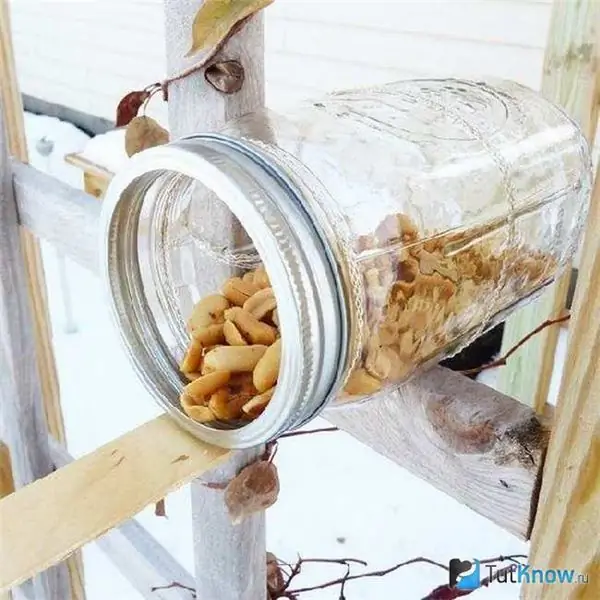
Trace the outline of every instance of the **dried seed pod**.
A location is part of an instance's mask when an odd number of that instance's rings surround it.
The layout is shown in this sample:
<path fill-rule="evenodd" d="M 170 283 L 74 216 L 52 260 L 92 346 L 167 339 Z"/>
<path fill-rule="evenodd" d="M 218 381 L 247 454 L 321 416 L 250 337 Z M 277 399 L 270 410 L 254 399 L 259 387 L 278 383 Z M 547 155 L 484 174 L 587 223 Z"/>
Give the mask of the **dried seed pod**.
<path fill-rule="evenodd" d="M 345 392 L 351 395 L 365 395 L 374 393 L 380 390 L 382 385 L 382 382 L 368 373 L 365 368 L 357 368 L 349 377 L 344 389 Z"/>
<path fill-rule="evenodd" d="M 276 340 L 276 329 L 265 323 L 260 321 L 248 312 L 238 307 L 234 307 L 225 312 L 227 320 L 231 320 L 237 327 L 245 338 L 253 344 L 270 345 Z"/>
<path fill-rule="evenodd" d="M 191 315 L 188 321 L 188 328 L 191 333 L 195 329 L 202 328 L 217 324 L 222 324 L 224 320 L 223 313 L 230 305 L 229 301 L 223 296 L 219 294 L 212 294 L 200 300 L 194 307 Z"/>
<path fill-rule="evenodd" d="M 264 392 L 275 385 L 279 374 L 281 355 L 281 340 L 279 339 L 272 344 L 258 362 L 253 372 L 253 381 L 254 385 L 259 392 Z"/>
<path fill-rule="evenodd" d="M 210 371 L 251 372 L 267 350 L 267 346 L 263 345 L 250 345 L 248 346 L 220 346 L 215 348 L 206 354 L 204 358 L 204 367 Z"/>
<path fill-rule="evenodd" d="M 223 295 L 233 304 L 242 307 L 246 300 L 257 292 L 259 288 L 253 283 L 249 283 L 238 277 L 233 277 L 226 281 L 222 288 Z"/>
<path fill-rule="evenodd" d="M 187 351 L 180 366 L 180 370 L 184 373 L 191 373 L 199 370 L 202 357 L 202 344 L 196 340 L 192 339 Z"/>
<path fill-rule="evenodd" d="M 276 502 L 279 492 L 279 481 L 276 467 L 272 462 L 264 461 L 257 461 L 242 469 L 238 475 L 230 481 L 225 491 L 224 500 L 233 523 L 238 524 L 247 517 L 264 510 Z"/>
<path fill-rule="evenodd" d="M 261 320 L 270 312 L 276 308 L 277 304 L 272 288 L 268 287 L 269 288 L 262 288 L 247 300 L 243 305 L 243 309 L 253 315 L 256 319 Z"/>
<path fill-rule="evenodd" d="M 248 345 L 247 341 L 244 338 L 241 333 L 233 322 L 229 320 L 226 320 L 223 329 L 226 342 L 231 346 L 243 346 Z"/>
<path fill-rule="evenodd" d="M 225 369 L 215 369 L 210 373 L 202 376 L 185 386 L 184 393 L 191 398 L 197 403 L 202 404 L 215 392 L 227 384 L 231 375 L 230 371 Z M 206 358 L 211 354 L 209 353 Z M 218 348 L 212 351 L 218 350 Z"/>
<path fill-rule="evenodd" d="M 249 417 L 254 418 L 260 416 L 267 406 L 271 399 L 275 391 L 275 387 L 274 387 L 260 394 L 255 396 L 243 405 L 243 412 L 247 414 Z"/>
<path fill-rule="evenodd" d="M 193 339 L 197 341 L 203 347 L 209 347 L 225 342 L 224 329 L 224 324 L 217 324 L 194 329 L 191 333 Z"/>

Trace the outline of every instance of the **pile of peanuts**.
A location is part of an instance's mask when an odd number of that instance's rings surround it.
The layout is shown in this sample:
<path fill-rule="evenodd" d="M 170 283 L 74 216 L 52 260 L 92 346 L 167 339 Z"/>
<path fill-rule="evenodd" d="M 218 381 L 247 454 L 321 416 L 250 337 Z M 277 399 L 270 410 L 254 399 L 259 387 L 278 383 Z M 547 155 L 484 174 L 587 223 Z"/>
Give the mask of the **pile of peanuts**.
<path fill-rule="evenodd" d="M 357 365 L 349 375 L 339 400 L 344 401 L 377 393 L 385 383 L 398 383 L 408 378 L 418 367 L 434 358 L 484 321 L 495 291 L 503 281 L 502 302 L 506 305 L 523 297 L 556 272 L 556 260 L 538 251 L 512 248 L 497 251 L 503 245 L 493 239 L 494 231 L 484 227 L 463 232 L 421 237 L 415 224 L 405 214 L 395 214 L 386 218 L 372 234 L 360 237 L 356 247 L 364 283 L 366 312 L 362 352 Z M 263 412 L 275 391 L 280 366 L 281 344 L 276 302 L 266 271 L 261 267 L 225 281 L 220 294 L 207 296 L 196 304 L 188 323 L 191 342 L 180 368 L 189 381 L 180 398 L 181 406 L 188 416 L 199 422 L 253 420 Z"/>
<path fill-rule="evenodd" d="M 195 304 L 187 326 L 192 339 L 180 367 L 181 371 L 190 382 L 185 386 L 180 398 L 181 407 L 189 417 L 199 422 L 251 420 L 259 416 L 265 409 L 274 393 L 279 372 L 281 352 L 281 342 L 275 297 L 265 270 L 261 267 L 240 276 L 228 279 L 222 287 L 220 294 L 209 295 Z"/>
<path fill-rule="evenodd" d="M 372 234 L 359 238 L 357 247 L 366 295 L 366 318 L 361 359 L 347 380 L 341 400 L 349 400 L 348 396 L 366 396 L 378 392 L 386 382 L 399 382 L 408 378 L 421 364 L 426 363 L 485 320 L 491 299 L 505 272 L 502 301 L 508 304 L 521 298 L 551 276 L 556 269 L 556 260 L 538 251 L 511 248 L 498 252 L 501 243 L 490 238 L 493 231 L 488 228 L 471 229 L 466 232 L 420 237 L 416 225 L 405 214 L 395 214 L 386 218 Z"/>

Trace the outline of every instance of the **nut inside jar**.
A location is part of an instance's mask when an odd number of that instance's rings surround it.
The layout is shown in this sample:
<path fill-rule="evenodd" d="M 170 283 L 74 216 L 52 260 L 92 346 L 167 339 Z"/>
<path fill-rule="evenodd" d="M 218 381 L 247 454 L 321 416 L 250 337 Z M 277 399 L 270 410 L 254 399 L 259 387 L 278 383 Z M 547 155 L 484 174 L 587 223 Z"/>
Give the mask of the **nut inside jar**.
<path fill-rule="evenodd" d="M 552 279 L 558 266 L 552 257 L 522 245 L 502 243 L 507 233 L 501 228 L 472 228 L 464 231 L 422 236 L 408 215 L 396 214 L 384 219 L 373 233 L 357 239 L 356 254 L 362 276 L 365 310 L 362 353 L 348 374 L 337 399 L 343 402 L 375 394 L 386 385 L 404 381 L 422 365 L 442 356 L 469 332 L 482 327 L 488 319 Z M 282 346 L 276 300 L 266 271 L 262 266 L 225 280 L 219 293 L 207 296 L 196 303 L 187 324 L 191 341 L 179 368 L 189 381 L 180 397 L 182 410 L 197 422 L 241 425 L 260 417 L 277 389 Z"/>

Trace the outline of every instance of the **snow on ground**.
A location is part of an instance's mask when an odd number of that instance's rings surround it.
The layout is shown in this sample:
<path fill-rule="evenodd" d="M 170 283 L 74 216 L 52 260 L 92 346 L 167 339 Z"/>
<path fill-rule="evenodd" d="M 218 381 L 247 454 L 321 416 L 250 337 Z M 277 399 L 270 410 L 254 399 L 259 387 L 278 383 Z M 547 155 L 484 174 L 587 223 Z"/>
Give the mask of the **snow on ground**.
<path fill-rule="evenodd" d="M 453 557 L 486 557 L 527 552 L 527 545 L 343 433 L 330 433 L 282 440 L 276 460 L 281 476 L 281 497 L 267 513 L 268 550 L 290 561 L 297 555 L 320 557 L 350 556 L 367 560 L 370 568 L 384 568 L 413 557 L 426 556 L 444 563 Z M 99 446 L 156 416 L 160 412 L 133 373 L 112 329 L 100 284 L 91 274 L 69 261 L 66 267 L 77 331 L 66 334 L 64 304 L 60 284 L 58 259 L 52 248 L 44 247 L 50 307 L 69 449 L 75 457 L 92 451 Z M 81 174 L 62 164 L 61 155 L 82 149 L 85 137 L 71 126 L 50 118 L 27 115 L 27 135 L 33 164 L 79 186 Z M 445 573 L 431 566 L 414 565 L 383 578 L 358 581 L 347 586 L 348 600 L 417 600 L 447 579 Z M 193 568 L 189 492 L 187 487 L 167 497 L 167 519 L 155 517 L 149 506 L 137 518 L 190 572 Z M 140 596 L 92 543 L 84 548 L 88 600 L 138 600 Z M 518 599 L 518 585 L 498 584 L 471 594 L 473 599 L 508 600 Z M 338 567 L 319 567 L 308 571 L 302 583 L 325 581 L 341 574 Z M 35 152 L 36 141 L 44 135 L 55 141 L 55 152 L 49 161 Z M 339 600 L 339 593 L 332 589 L 306 594 L 306 599 Z M 108 164 L 100 154 L 95 152 L 95 163 Z M 310 427 L 321 425 L 317 419 Z M 487 373 L 488 382 L 495 374 Z M 564 354 L 564 338 L 560 344 Z"/>

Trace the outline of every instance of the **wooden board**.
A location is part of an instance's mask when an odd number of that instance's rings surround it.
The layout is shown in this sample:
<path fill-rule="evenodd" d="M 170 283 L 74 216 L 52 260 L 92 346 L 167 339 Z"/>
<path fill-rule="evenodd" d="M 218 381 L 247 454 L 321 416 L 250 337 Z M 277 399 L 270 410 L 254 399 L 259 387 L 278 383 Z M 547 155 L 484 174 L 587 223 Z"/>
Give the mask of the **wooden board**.
<path fill-rule="evenodd" d="M 193 589 L 194 579 L 168 552 L 165 548 L 144 529 L 136 519 L 131 519 L 112 529 L 102 536 L 96 539 L 96 544 L 139 594 L 146 600 L 193 600 L 193 593 L 189 589 L 181 588 L 155 589 L 176 582 Z M 63 447 L 54 440 L 49 439 L 50 449 L 54 461 L 58 468 L 71 464 L 74 460 Z"/>
<path fill-rule="evenodd" d="M 536 491 L 548 438 L 549 419 L 538 417 L 532 409 L 477 382 L 441 367 L 436 367 L 391 393 L 385 399 L 326 411 L 325 418 L 371 448 L 387 457 L 520 538 L 525 539 L 529 536 L 537 496 Z"/>
<path fill-rule="evenodd" d="M 37 236 L 53 245 L 63 254 L 80 265 L 98 273 L 98 252 L 100 236 L 100 220 L 101 204 L 92 196 L 74 188 L 30 166 L 14 162 L 12 166 L 15 197 L 18 209 L 20 224 Z"/>
<path fill-rule="evenodd" d="M 3 525 L 0 553 L 0 591 L 9 588 L 59 562 L 84 544 L 100 536 L 187 482 L 214 468 L 228 458 L 227 451 L 200 442 L 184 431 L 165 415 L 145 424 L 48 476 L 33 483 L 0 501 L 0 521 Z"/>
<path fill-rule="evenodd" d="M 53 467 L 49 452 L 36 353 L 35 325 L 31 311 L 23 252 L 18 224 L 3 118 L 2 104 L 0 100 L 0 366 L 0 437 L 10 449 L 15 484 L 18 488 L 50 473 Z M 36 596 L 39 600 L 70 597 L 66 567 L 62 566 L 38 576 L 33 583 Z M 2 527 L 4 535 L 4 523 L 1 519 Z M 6 547 L 3 539 L 1 546 Z"/>
<path fill-rule="evenodd" d="M 547 98 L 563 106 L 580 125 L 589 142 L 593 144 L 598 120 L 600 77 L 600 3 L 596 0 L 584 0 L 569 2 L 555 0 L 553 10 L 544 64 L 542 92 Z M 500 370 L 499 390 L 534 407 L 540 412 L 547 401 L 559 331 L 558 327 L 549 327 L 532 339 L 510 358 L 506 367 Z M 545 320 L 558 317 L 564 308 L 569 286 L 570 269 L 540 299 L 509 318 L 504 333 L 502 353 L 506 352 L 528 333 Z"/>
<path fill-rule="evenodd" d="M 199 481 L 192 484 L 192 509 L 193 519 L 196 585 L 198 598 L 209 600 L 255 600 L 264 597 L 266 586 L 266 549 L 264 512 L 236 526 L 232 525 L 224 505 L 222 493 L 205 487 Z M 169 86 L 169 126 L 172 136 L 178 137 L 204 131 L 215 131 L 228 121 L 262 106 L 264 102 L 264 40 L 262 14 L 254 16 L 227 44 L 215 59 L 238 60 L 244 68 L 245 78 L 241 91 L 231 95 L 221 94 L 205 81 L 202 70 Z M 191 42 L 191 27 L 194 16 L 201 4 L 198 0 L 166 0 L 165 6 L 168 73 L 174 74 L 197 62 L 201 56 L 184 59 Z M 212 481 L 230 479 L 244 466 L 255 459 L 262 449 L 233 453 L 231 460 L 219 470 L 206 476 Z M 231 237 L 235 240 L 239 233 L 232 225 L 231 216 L 226 207 L 210 206 L 202 216 L 215 228 L 231 231 Z M 202 275 L 207 286 L 215 281 L 215 288 L 231 274 L 226 264 L 221 270 L 214 264 L 207 263 L 207 269 Z"/>
<path fill-rule="evenodd" d="M 10 455 L 10 451 L 6 445 L 0 441 L 0 499 L 4 498 L 15 491 Z M 0 593 L 0 600 L 12 600 L 12 595 L 10 591 Z"/>
<path fill-rule="evenodd" d="M 588 577 L 588 584 L 556 585 L 525 585 L 522 597 L 526 600 L 597 600 L 600 596 L 600 294 L 600 170 L 597 170 L 592 210 L 587 228 L 573 310 L 573 320 L 570 331 L 565 369 L 559 395 L 558 409 L 543 477 L 538 513 L 533 531 L 530 560 L 534 568 L 551 569 L 572 569 Z"/>

